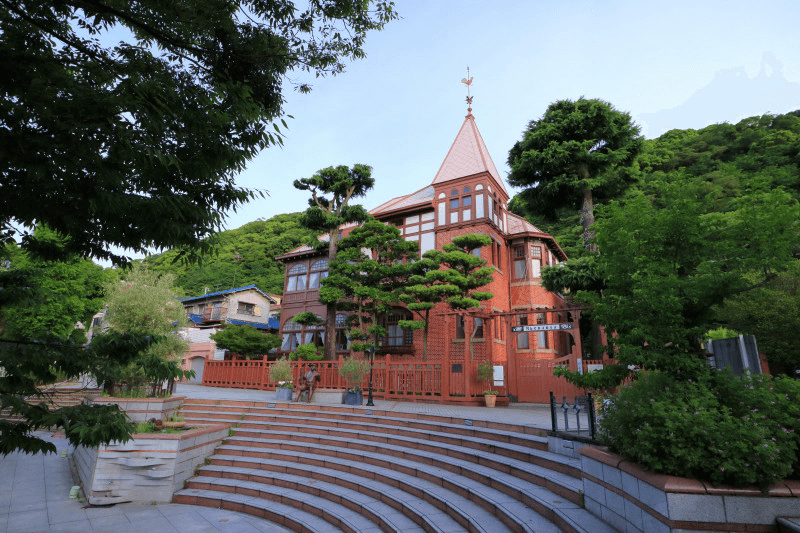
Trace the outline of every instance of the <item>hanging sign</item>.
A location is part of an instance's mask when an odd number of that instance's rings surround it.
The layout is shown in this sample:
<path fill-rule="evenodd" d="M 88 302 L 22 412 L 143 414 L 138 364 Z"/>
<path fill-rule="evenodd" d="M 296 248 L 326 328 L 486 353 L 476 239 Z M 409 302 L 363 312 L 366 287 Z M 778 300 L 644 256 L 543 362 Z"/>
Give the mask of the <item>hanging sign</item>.
<path fill-rule="evenodd" d="M 569 330 L 573 329 L 573 323 L 563 323 L 561 324 L 547 324 L 539 325 L 517 326 L 512 326 L 511 329 L 512 332 L 530 332 L 541 331 L 564 330 Z"/>

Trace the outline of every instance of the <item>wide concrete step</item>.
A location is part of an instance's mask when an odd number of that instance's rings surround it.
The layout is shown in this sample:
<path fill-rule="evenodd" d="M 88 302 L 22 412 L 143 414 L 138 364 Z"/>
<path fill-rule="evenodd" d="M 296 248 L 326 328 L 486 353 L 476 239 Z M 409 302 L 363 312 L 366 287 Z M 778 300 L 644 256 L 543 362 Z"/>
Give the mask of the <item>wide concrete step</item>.
<path fill-rule="evenodd" d="M 199 470 L 203 479 L 218 479 L 222 486 L 196 485 L 195 490 L 213 489 L 236 496 L 254 493 L 255 487 L 241 483 L 256 483 L 262 496 L 278 487 L 356 508 L 366 496 L 402 515 L 407 522 L 399 529 L 381 516 L 370 504 L 360 509 L 362 513 L 372 512 L 370 521 L 383 531 L 404 531 L 412 525 L 425 531 L 447 531 L 454 523 L 460 531 L 509 531 L 520 532 L 611 533 L 615 530 L 582 508 L 580 461 L 546 451 L 546 440 L 532 427 L 434 415 L 299 404 L 277 404 L 248 401 L 202 401 L 185 404 L 181 412 L 186 420 L 194 422 L 228 422 L 234 432 L 211 458 L 211 464 Z M 348 522 L 335 517 L 333 522 L 347 527 L 352 527 Z M 452 524 L 438 522 L 430 517 L 447 517 Z M 301 505 L 306 502 L 300 495 L 293 495 Z"/>
<path fill-rule="evenodd" d="M 241 468 L 253 477 L 279 476 L 285 473 L 300 473 L 313 467 L 315 479 L 321 479 L 338 486 L 351 486 L 375 496 L 400 493 L 398 503 L 405 507 L 404 512 L 409 513 L 408 507 L 423 514 L 433 512 L 422 508 L 426 501 L 436 510 L 445 512 L 465 527 L 476 516 L 482 517 L 487 512 L 497 518 L 512 531 L 530 531 L 555 532 L 559 530 L 550 521 L 519 500 L 522 493 L 519 489 L 513 495 L 466 477 L 457 475 L 442 469 L 427 466 L 423 473 L 411 461 L 396 460 L 393 465 L 377 454 L 365 456 L 360 460 L 349 460 L 341 458 L 321 457 L 312 453 L 283 452 L 264 457 L 217 455 L 212 460 L 212 466 L 220 470 Z M 531 484 L 523 487 L 530 490 L 529 500 L 536 498 L 547 499 L 551 502 L 560 500 L 557 496 Z M 561 505 L 572 509 L 578 506 L 561 499 Z M 488 524 L 489 530 L 500 526 Z M 470 530 L 477 528 L 479 524 L 475 524 Z M 547 509 L 538 502 L 541 509 Z"/>
<path fill-rule="evenodd" d="M 185 488 L 177 492 L 173 497 L 173 502 L 191 505 L 200 505 L 245 513 L 268 520 L 293 531 L 298 531 L 314 533 L 353 533 L 354 529 L 344 529 L 334 524 L 335 517 L 320 516 L 321 512 L 309 504 L 308 509 L 299 509 L 280 502 L 242 494 L 234 494 L 226 492 Z M 381 530 L 374 529 L 369 533 L 376 533 Z"/>
<path fill-rule="evenodd" d="M 354 415 L 360 414 L 377 418 L 398 418 L 408 422 L 419 421 L 430 421 L 440 424 L 452 424 L 463 425 L 493 429 L 505 429 L 512 428 L 520 433 L 525 433 L 546 436 L 547 432 L 534 426 L 522 424 L 512 424 L 453 416 L 386 410 L 375 407 L 371 408 L 325 405 L 307 405 L 303 403 L 293 403 L 277 404 L 273 402 L 246 400 L 204 400 L 194 399 L 185 405 L 188 410 L 202 405 L 209 410 L 226 410 L 236 407 L 244 409 L 251 408 L 264 408 L 282 411 L 286 414 L 294 413 L 300 416 L 321 416 L 330 417 Z M 300 412 L 310 413 L 306 415 L 300 415 Z"/>
<path fill-rule="evenodd" d="M 381 501 L 342 487 L 338 487 L 303 476 L 282 475 L 266 480 L 268 483 L 215 476 L 201 475 L 191 479 L 187 490 L 209 490 L 221 493 L 244 495 L 274 501 L 315 514 L 344 531 L 362 532 L 393 531 L 416 531 L 421 533 L 424 529 L 416 525 L 405 516 Z M 234 469 L 229 475 L 241 474 Z"/>
<path fill-rule="evenodd" d="M 509 531 L 501 522 L 470 502 L 440 489 L 438 492 L 418 490 L 419 495 L 426 494 L 428 499 L 421 498 L 405 491 L 400 487 L 341 471 L 286 461 L 273 461 L 263 466 L 272 468 L 257 468 L 261 465 L 249 463 L 256 468 L 214 465 L 201 468 L 200 475 L 205 476 L 232 477 L 260 483 L 284 486 L 300 491 L 323 495 L 327 499 L 337 501 L 357 512 L 364 514 L 386 531 L 405 531 L 419 527 L 427 531 L 445 532 L 450 531 L 492 531 L 505 532 Z M 309 483 L 309 473 L 313 468 L 313 482 Z"/>
<path fill-rule="evenodd" d="M 480 465 L 533 482 L 552 482 L 567 488 L 558 492 L 576 502 L 579 498 L 576 491 L 582 486 L 582 480 L 574 474 L 577 460 L 548 452 L 533 450 L 520 459 L 499 454 L 489 447 L 481 451 L 457 445 L 401 436 L 382 437 L 368 432 L 337 434 L 304 433 L 236 428 L 233 436 L 228 439 L 227 444 L 256 447 L 280 447 L 285 449 L 287 444 L 299 444 L 375 452 L 439 466 L 456 462 L 460 469 L 469 470 L 472 465 Z M 570 497 L 566 491 L 575 492 Z"/>
<path fill-rule="evenodd" d="M 571 508 L 579 504 L 582 484 L 574 479 L 530 465 L 519 465 L 521 469 L 514 472 L 504 472 L 468 461 L 421 451 L 417 453 L 402 453 L 392 449 L 359 449 L 344 443 L 337 445 L 321 445 L 310 443 L 284 443 L 260 449 L 248 444 L 242 445 L 237 440 L 219 447 L 217 454 L 253 458 L 292 461 L 304 460 L 314 465 L 362 473 L 366 478 L 389 472 L 428 481 L 474 499 L 482 499 L 482 493 L 478 485 L 493 489 L 489 494 L 490 499 L 496 496 L 495 491 L 499 491 L 524 503 L 539 513 L 548 516 L 553 508 L 562 506 Z M 215 455 L 211 462 L 218 461 Z"/>
<path fill-rule="evenodd" d="M 359 429 L 368 426 L 379 426 L 382 431 L 397 433 L 408 431 L 416 431 L 434 434 L 443 434 L 449 437 L 456 435 L 488 440 L 530 448 L 547 449 L 547 438 L 541 435 L 520 433 L 519 426 L 508 426 L 513 429 L 484 428 L 468 426 L 463 423 L 459 424 L 440 423 L 422 420 L 410 420 L 405 418 L 377 417 L 369 415 L 306 411 L 285 415 L 273 408 L 264 407 L 232 408 L 225 410 L 213 410 L 201 409 L 196 406 L 185 406 L 183 410 L 184 416 L 197 421 L 214 421 L 238 422 L 240 426 L 249 423 L 260 423 L 296 425 L 296 424 L 317 425 L 347 429 Z"/>

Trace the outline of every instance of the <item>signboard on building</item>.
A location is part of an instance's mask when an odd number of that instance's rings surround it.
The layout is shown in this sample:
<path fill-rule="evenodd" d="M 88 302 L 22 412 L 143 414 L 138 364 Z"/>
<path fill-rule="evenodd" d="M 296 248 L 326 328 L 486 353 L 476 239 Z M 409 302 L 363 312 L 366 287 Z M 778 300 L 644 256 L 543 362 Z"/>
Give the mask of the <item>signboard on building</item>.
<path fill-rule="evenodd" d="M 569 330 L 573 329 L 573 323 L 564 323 L 560 324 L 548 324 L 536 325 L 516 326 L 512 326 L 511 329 L 512 332 L 529 332 L 561 330 Z"/>

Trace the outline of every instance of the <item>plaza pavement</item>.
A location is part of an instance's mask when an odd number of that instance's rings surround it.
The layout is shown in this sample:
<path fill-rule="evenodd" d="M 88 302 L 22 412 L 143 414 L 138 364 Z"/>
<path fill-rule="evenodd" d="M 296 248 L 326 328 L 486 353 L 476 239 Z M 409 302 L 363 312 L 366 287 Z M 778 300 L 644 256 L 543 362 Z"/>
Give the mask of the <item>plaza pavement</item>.
<path fill-rule="evenodd" d="M 81 499 L 69 499 L 70 488 L 79 484 L 72 462 L 72 447 L 65 438 L 54 436 L 51 432 L 40 431 L 35 435 L 57 445 L 58 453 L 29 455 L 16 452 L 0 458 L 0 533 L 80 532 L 211 533 L 218 532 L 235 533 L 284 532 L 288 530 L 271 522 L 241 513 L 199 506 L 168 504 L 127 503 L 108 506 L 90 506 Z M 474 420 L 483 420 L 518 424 L 550 430 L 550 414 L 548 405 L 534 404 L 519 404 L 506 408 L 469 407 L 375 400 L 373 409 L 400 412 L 409 412 Z M 201 399 L 226 400 L 230 399 L 268 401 L 273 399 L 274 392 L 197 386 L 179 383 L 174 394 Z"/>

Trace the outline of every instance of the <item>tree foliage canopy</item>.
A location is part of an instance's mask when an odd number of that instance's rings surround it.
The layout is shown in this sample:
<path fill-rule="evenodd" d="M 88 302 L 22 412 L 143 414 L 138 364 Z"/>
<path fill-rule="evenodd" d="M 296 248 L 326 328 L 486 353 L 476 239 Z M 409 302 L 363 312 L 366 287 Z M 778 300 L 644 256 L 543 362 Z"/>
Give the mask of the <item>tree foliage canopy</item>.
<path fill-rule="evenodd" d="M 35 237 L 26 230 L 41 222 L 69 239 L 66 252 L 123 262 L 123 258 L 111 246 L 137 251 L 178 246 L 207 247 L 204 238 L 220 228 L 226 212 L 260 193 L 236 187 L 234 177 L 263 147 L 281 142 L 284 80 L 291 71 L 307 71 L 318 76 L 342 72 L 345 60 L 363 57 L 366 34 L 396 17 L 391 2 L 336 1 L 310 0 L 299 10 L 291 0 L 241 0 L 234 3 L 202 0 L 165 4 L 158 2 L 5 2 L 0 10 L 0 56 L 4 75 L 0 81 L 0 151 L 0 230 L 6 238 L 21 234 L 24 245 L 34 245 Z M 298 88 L 306 92 L 310 86 L 301 83 Z"/>
<path fill-rule="evenodd" d="M 795 349 L 775 341 L 783 337 L 768 322 L 793 310 L 792 282 L 800 254 L 800 118 L 793 114 L 749 118 L 735 125 L 721 124 L 699 130 L 672 131 L 646 143 L 637 161 L 642 171 L 641 182 L 622 198 L 598 209 L 597 237 L 602 254 L 569 261 L 562 267 L 542 270 L 546 288 L 569 293 L 594 306 L 593 315 L 616 335 L 609 341 L 622 362 L 667 369 L 675 360 L 696 357 L 707 332 L 724 325 L 744 334 L 758 334 L 759 348 L 769 346 L 768 357 L 776 362 L 774 370 L 792 371 L 800 362 Z"/>
<path fill-rule="evenodd" d="M 37 259 L 15 244 L 8 244 L 0 255 L 3 264 L 4 275 L 0 277 L 0 286 L 4 286 L 5 276 L 25 276 L 27 280 L 24 286 L 29 287 L 37 296 L 30 295 L 22 301 L 5 303 L 0 298 L 0 322 L 3 336 L 20 339 L 48 335 L 64 338 L 74 334 L 81 338 L 85 335 L 85 331 L 75 327 L 80 322 L 87 328 L 93 316 L 102 306 L 104 284 L 116 276 L 114 271 L 106 270 L 89 260 L 76 257 L 66 258 L 62 261 L 50 262 Z M 43 228 L 36 228 L 36 236 L 42 241 L 56 241 L 56 245 L 63 241 L 55 233 Z"/>
<path fill-rule="evenodd" d="M 259 331 L 256 327 L 247 324 L 243 325 L 229 324 L 225 324 L 223 328 L 210 336 L 210 337 L 216 344 L 218 348 L 235 352 L 249 358 L 259 357 L 268 354 L 271 350 L 280 346 L 281 342 L 280 338 L 276 335 Z"/>
<path fill-rule="evenodd" d="M 301 215 L 300 223 L 307 228 L 327 233 L 328 241 L 310 240 L 308 244 L 320 250 L 327 249 L 328 262 L 336 260 L 343 225 L 358 222 L 367 222 L 371 217 L 362 205 L 349 203 L 354 198 L 363 197 L 374 185 L 374 180 L 371 176 L 372 167 L 357 163 L 351 168 L 341 165 L 320 170 L 312 177 L 295 180 L 294 187 L 300 190 L 310 191 L 309 208 Z M 334 359 L 335 301 L 328 301 L 325 322 L 325 354 L 330 359 Z"/>
<path fill-rule="evenodd" d="M 210 250 L 214 242 L 206 238 L 221 229 L 226 212 L 262 193 L 237 187 L 234 177 L 263 148 L 281 141 L 284 110 L 283 86 L 288 74 L 306 71 L 317 76 L 342 72 L 345 60 L 363 57 L 365 35 L 396 18 L 391 1 L 307 0 L 300 9 L 290 0 L 181 0 L 177 2 L 11 1 L 0 6 L 0 181 L 0 245 L 19 238 L 23 249 L 37 259 L 92 257 L 124 264 L 128 259 L 114 247 L 133 252 L 176 247 L 184 257 Z M 176 367 L 157 355 L 150 346 L 154 341 L 174 338 L 111 331 L 84 350 L 68 339 L 26 331 L 26 338 L 0 342 L 5 375 L 0 378 L 1 405 L 25 417 L 27 422 L 0 425 L 0 452 L 55 450 L 29 433 L 39 427 L 62 426 L 73 444 L 91 445 L 128 438 L 130 429 L 118 408 L 60 408 L 52 417 L 43 406 L 30 407 L 22 398 L 38 394 L 37 381 L 51 379 L 55 370 L 70 378 L 87 371 L 101 381 L 114 379 L 135 360 L 143 372 L 160 379 L 175 375 Z M 0 276 L 0 303 L 31 303 L 38 295 L 29 290 L 30 276 L 14 272 Z M 45 225 L 65 240 L 58 244 L 40 239 L 32 230 Z M 296 88 L 308 92 L 309 86 L 301 82 Z M 146 347 L 147 357 L 137 359 Z"/>
<path fill-rule="evenodd" d="M 352 168 L 342 165 L 322 169 L 310 178 L 302 178 L 294 181 L 294 188 L 310 191 L 309 208 L 303 213 L 300 222 L 304 227 L 331 234 L 331 241 L 338 241 L 338 230 L 343 225 L 355 222 L 364 222 L 369 218 L 366 211 L 361 205 L 349 203 L 352 199 L 363 197 L 374 187 L 374 180 L 371 176 L 372 168 L 362 164 L 356 164 Z M 334 259 L 334 256 L 329 255 L 329 259 Z"/>
<path fill-rule="evenodd" d="M 186 313 L 174 288 L 174 276 L 170 274 L 159 275 L 143 265 L 138 264 L 123 275 L 123 279 L 111 281 L 106 285 L 107 305 L 105 319 L 111 329 L 120 333 L 129 333 L 145 336 L 157 336 L 158 340 L 149 346 L 147 353 L 165 361 L 177 361 L 189 345 L 177 335 L 180 328 L 189 325 Z"/>
<path fill-rule="evenodd" d="M 635 173 L 618 170 L 632 164 L 642 145 L 639 127 L 633 123 L 629 114 L 617 110 L 610 104 L 601 100 L 581 98 L 575 101 L 565 100 L 553 102 L 540 119 L 531 121 L 521 140 L 516 143 L 509 152 L 508 163 L 511 168 L 509 184 L 527 188 L 521 195 L 530 210 L 554 219 L 558 208 L 565 207 L 575 209 L 582 207 L 586 231 L 592 223 L 593 198 L 608 198 L 621 194 L 635 179 Z"/>
<path fill-rule="evenodd" d="M 397 290 L 409 277 L 409 266 L 407 259 L 417 256 L 419 248 L 417 242 L 404 240 L 398 229 L 373 219 L 354 229 L 341 241 L 336 259 L 329 263 L 329 276 L 321 282 L 323 286 L 320 290 L 320 302 L 341 309 L 351 311 L 355 317 L 349 336 L 355 341 L 352 346 L 355 351 L 365 351 L 370 345 L 369 339 L 376 343 L 377 338 L 386 334 L 385 328 L 380 325 L 380 317 L 390 309 L 391 304 L 400 302 Z"/>

